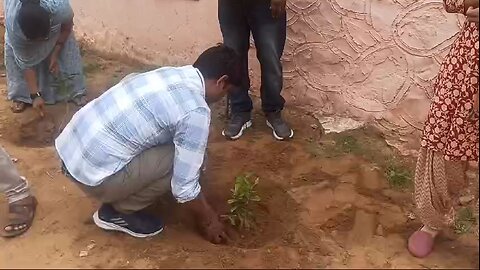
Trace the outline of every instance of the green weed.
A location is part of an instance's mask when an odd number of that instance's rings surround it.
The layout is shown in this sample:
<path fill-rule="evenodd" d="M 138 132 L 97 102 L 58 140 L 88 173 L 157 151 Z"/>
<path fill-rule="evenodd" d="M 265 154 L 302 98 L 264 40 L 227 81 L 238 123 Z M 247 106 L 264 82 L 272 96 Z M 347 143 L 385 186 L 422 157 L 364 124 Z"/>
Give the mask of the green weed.
<path fill-rule="evenodd" d="M 335 143 L 338 148 L 343 152 L 349 154 L 361 154 L 361 152 L 362 148 L 358 141 L 355 137 L 348 135 L 344 135 L 346 136 L 340 136 L 335 138 Z"/>
<path fill-rule="evenodd" d="M 460 234 L 462 234 L 469 233 L 474 226 L 476 225 L 477 221 L 474 214 L 472 209 L 469 207 L 465 207 L 458 210 L 454 225 L 454 229 L 455 233 Z"/>
<path fill-rule="evenodd" d="M 85 75 L 87 75 L 95 73 L 100 70 L 102 66 L 99 63 L 95 62 L 89 62 L 84 64 L 84 71 Z"/>
<path fill-rule="evenodd" d="M 408 169 L 401 165 L 396 162 L 392 162 L 386 167 L 385 174 L 390 185 L 393 189 L 402 190 L 406 189 L 410 187 L 412 183 L 412 174 L 409 169 Z"/>
<path fill-rule="evenodd" d="M 67 74 L 63 73 L 58 76 L 54 77 L 54 81 L 51 85 L 55 90 L 58 96 L 65 101 L 65 115 L 62 121 L 58 127 L 58 128 L 57 132 L 60 133 L 61 129 L 65 122 L 69 114 L 69 105 L 68 101 L 72 95 L 73 89 L 72 80 L 79 74 Z"/>

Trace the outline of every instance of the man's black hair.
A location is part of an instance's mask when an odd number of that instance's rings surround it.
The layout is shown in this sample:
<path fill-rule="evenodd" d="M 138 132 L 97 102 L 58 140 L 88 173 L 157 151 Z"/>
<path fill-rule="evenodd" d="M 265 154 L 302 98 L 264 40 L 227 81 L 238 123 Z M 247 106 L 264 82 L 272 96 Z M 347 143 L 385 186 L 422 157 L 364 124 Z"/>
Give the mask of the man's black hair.
<path fill-rule="evenodd" d="M 222 44 L 218 44 L 218 45 L 210 48 L 203 52 L 198 58 L 193 65 L 196 68 L 201 72 L 205 79 L 212 79 L 217 80 L 225 75 L 229 76 L 227 82 L 236 86 L 240 86 L 242 81 L 242 76 L 241 67 L 242 63 L 239 56 L 233 49 Z"/>
<path fill-rule="evenodd" d="M 21 29 L 26 38 L 30 40 L 45 39 L 49 36 L 50 30 L 50 15 L 47 10 L 40 6 L 40 0 L 22 0 L 22 5 L 19 11 L 18 18 L 18 22 Z"/>

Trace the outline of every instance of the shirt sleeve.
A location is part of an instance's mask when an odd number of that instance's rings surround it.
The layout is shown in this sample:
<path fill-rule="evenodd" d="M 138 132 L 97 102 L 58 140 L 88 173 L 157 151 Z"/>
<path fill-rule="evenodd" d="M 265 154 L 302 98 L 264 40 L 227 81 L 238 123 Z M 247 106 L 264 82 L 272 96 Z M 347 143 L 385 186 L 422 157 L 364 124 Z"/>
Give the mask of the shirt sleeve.
<path fill-rule="evenodd" d="M 70 2 L 65 0 L 61 6 L 59 8 L 55 15 L 55 23 L 63 24 L 72 22 L 72 21 L 74 17 L 74 13 L 72 8 Z"/>
<path fill-rule="evenodd" d="M 444 4 L 445 10 L 450 13 L 459 13 L 464 14 L 465 12 L 465 0 L 443 0 Z"/>
<path fill-rule="evenodd" d="M 197 197 L 201 190 L 199 182 L 200 173 L 208 140 L 210 120 L 210 111 L 206 108 L 199 108 L 190 112 L 181 120 L 177 123 L 174 136 L 175 154 L 174 160 L 173 175 L 171 183 L 172 191 L 173 195 L 179 203 L 184 203 L 192 200 Z"/>

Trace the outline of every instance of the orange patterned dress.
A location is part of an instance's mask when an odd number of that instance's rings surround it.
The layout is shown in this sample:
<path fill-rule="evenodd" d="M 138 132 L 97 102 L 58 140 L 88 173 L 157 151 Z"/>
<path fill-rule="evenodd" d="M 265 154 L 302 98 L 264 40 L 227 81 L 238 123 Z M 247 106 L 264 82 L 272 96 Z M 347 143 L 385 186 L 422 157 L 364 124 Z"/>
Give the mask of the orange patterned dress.
<path fill-rule="evenodd" d="M 430 110 L 424 129 L 424 133 L 421 146 L 437 152 L 442 152 L 446 160 L 467 161 L 478 161 L 479 153 L 479 115 L 473 112 L 473 103 L 474 95 L 478 93 L 479 65 L 479 35 L 477 25 L 467 22 L 443 63 L 434 85 L 434 95 Z M 448 12 L 464 13 L 463 0 L 445 0 L 445 6 Z"/>

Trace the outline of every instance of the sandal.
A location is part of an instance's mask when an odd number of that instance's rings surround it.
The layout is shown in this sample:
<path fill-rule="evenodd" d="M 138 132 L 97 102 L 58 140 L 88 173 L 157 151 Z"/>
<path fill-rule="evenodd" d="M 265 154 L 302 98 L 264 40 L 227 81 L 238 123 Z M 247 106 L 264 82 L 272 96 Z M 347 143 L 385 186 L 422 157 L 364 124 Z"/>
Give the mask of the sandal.
<path fill-rule="evenodd" d="M 6 238 L 10 238 L 18 236 L 26 232 L 32 225 L 36 210 L 37 202 L 36 198 L 34 196 L 30 196 L 14 203 L 9 204 L 9 210 L 8 223 L 3 229 L 1 235 Z"/>
<path fill-rule="evenodd" d="M 426 257 L 433 251 L 434 245 L 435 236 L 428 232 L 423 230 L 423 229 L 419 230 L 412 234 L 408 240 L 408 249 L 410 253 L 414 256 L 418 258 L 424 258 Z"/>
<path fill-rule="evenodd" d="M 88 103 L 86 97 L 84 96 L 76 96 L 78 97 L 74 97 L 71 101 L 73 103 L 77 106 L 81 107 L 86 105 Z"/>
<path fill-rule="evenodd" d="M 13 113 L 20 113 L 26 110 L 27 104 L 23 102 L 19 101 L 13 101 L 10 107 Z"/>

